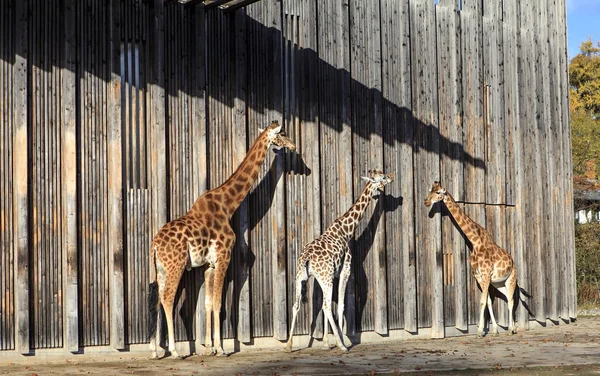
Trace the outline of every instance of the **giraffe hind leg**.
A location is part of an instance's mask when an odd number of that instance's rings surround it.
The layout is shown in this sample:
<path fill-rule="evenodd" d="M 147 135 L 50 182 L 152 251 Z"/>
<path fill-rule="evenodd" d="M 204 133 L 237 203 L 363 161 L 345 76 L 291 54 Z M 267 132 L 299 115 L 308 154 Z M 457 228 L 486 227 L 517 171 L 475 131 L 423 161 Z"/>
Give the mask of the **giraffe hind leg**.
<path fill-rule="evenodd" d="M 215 355 L 216 351 L 213 346 L 212 337 L 212 332 L 213 296 L 214 268 L 209 266 L 205 271 L 205 312 L 206 316 L 205 339 L 205 355 Z"/>
<path fill-rule="evenodd" d="M 221 323 L 221 319 L 222 294 L 224 286 L 224 282 L 229 262 L 230 261 L 222 261 L 217 263 L 217 265 L 215 269 L 213 287 L 213 303 L 214 325 L 214 339 L 216 351 L 218 356 L 227 356 L 230 354 L 224 351 L 222 344 L 220 331 Z"/>
<path fill-rule="evenodd" d="M 151 354 L 150 359 L 158 359 L 157 348 L 160 344 L 160 312 L 159 293 L 158 282 L 154 281 L 149 285 L 148 302 L 148 308 L 149 312 L 148 319 L 148 329 Z"/>
<path fill-rule="evenodd" d="M 306 283 L 308 278 L 308 274 L 304 265 L 299 265 L 298 270 L 296 275 L 295 298 L 293 309 L 292 319 L 291 326 L 289 334 L 289 338 L 286 344 L 286 352 L 292 352 L 293 339 L 294 331 L 298 313 L 300 308 L 299 304 L 301 299 L 304 303 L 306 300 Z"/>
<path fill-rule="evenodd" d="M 174 303 L 178 285 L 185 268 L 185 263 L 178 268 L 176 273 L 167 274 L 166 276 L 164 289 L 161 294 L 161 301 L 165 314 L 167 326 L 169 342 L 168 349 L 172 357 L 180 359 L 182 358 L 178 353 L 175 348 L 174 320 L 173 313 Z"/>

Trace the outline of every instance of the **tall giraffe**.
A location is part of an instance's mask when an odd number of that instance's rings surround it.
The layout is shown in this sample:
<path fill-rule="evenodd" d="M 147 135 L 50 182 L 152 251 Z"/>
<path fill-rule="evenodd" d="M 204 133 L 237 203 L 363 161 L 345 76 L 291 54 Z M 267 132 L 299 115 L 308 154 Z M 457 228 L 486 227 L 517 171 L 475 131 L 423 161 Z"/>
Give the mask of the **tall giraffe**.
<path fill-rule="evenodd" d="M 493 326 L 492 335 L 498 335 L 497 324 L 493 312 L 491 298 L 489 294 L 489 286 L 492 285 L 507 298 L 509 311 L 509 323 L 508 334 L 516 334 L 516 329 L 513 316 L 514 298 L 517 287 L 517 269 L 509 253 L 496 244 L 488 231 L 468 216 L 458 205 L 451 195 L 436 181 L 425 201 L 425 205 L 429 207 L 436 202 L 443 201 L 459 227 L 472 244 L 472 250 L 470 256 L 471 269 L 481 289 L 479 326 L 477 336 L 482 337 L 483 333 L 485 308 L 487 304 Z"/>
<path fill-rule="evenodd" d="M 351 269 L 351 260 L 352 256 L 348 244 L 349 240 L 353 237 L 354 231 L 376 191 L 382 191 L 387 184 L 393 181 L 395 173 L 385 174 L 380 171 L 374 170 L 369 172 L 369 176 L 361 178 L 367 182 L 362 192 L 356 201 L 347 212 L 335 220 L 321 236 L 304 246 L 297 263 L 297 271 L 295 280 L 296 290 L 292 322 L 289 339 L 286 345 L 286 351 L 290 352 L 292 348 L 294 329 L 299 309 L 300 298 L 306 293 L 306 282 L 310 275 L 314 275 L 323 292 L 323 310 L 326 318 L 324 332 L 324 345 L 329 349 L 328 334 L 328 321 L 331 326 L 339 348 L 344 351 L 348 351 L 343 342 L 341 335 L 344 305 L 345 292 Z M 333 278 L 339 273 L 338 312 L 339 329 L 332 315 L 331 309 L 333 289 Z"/>
<path fill-rule="evenodd" d="M 173 308 L 175 295 L 184 270 L 206 265 L 205 278 L 206 334 L 205 341 L 206 355 L 226 355 L 222 347 L 220 333 L 220 313 L 224 280 L 231 257 L 232 248 L 235 242 L 235 234 L 230 224 L 231 218 L 250 190 L 258 176 L 260 168 L 271 145 L 295 151 L 295 144 L 281 131 L 281 127 L 275 120 L 266 130 L 262 131 L 235 172 L 220 186 L 201 195 L 186 214 L 165 224 L 153 238 L 150 256 L 153 281 L 150 285 L 149 301 L 149 328 L 151 359 L 157 359 L 157 348 L 160 342 L 160 307 L 161 303 L 166 315 L 169 343 L 168 350 L 173 357 L 180 358 L 175 348 L 173 321 Z M 214 346 L 212 346 L 212 319 L 213 313 L 215 322 L 214 329 Z"/>

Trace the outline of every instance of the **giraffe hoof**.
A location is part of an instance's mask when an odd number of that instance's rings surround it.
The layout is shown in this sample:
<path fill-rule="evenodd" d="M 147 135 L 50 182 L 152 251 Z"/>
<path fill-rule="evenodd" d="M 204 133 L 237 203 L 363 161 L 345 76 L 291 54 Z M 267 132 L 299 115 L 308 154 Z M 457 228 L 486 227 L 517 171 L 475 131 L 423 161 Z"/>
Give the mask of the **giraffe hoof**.
<path fill-rule="evenodd" d="M 217 352 L 216 351 L 214 348 L 211 348 L 207 347 L 205 351 L 205 355 L 208 356 L 212 356 L 216 355 Z"/>
<path fill-rule="evenodd" d="M 483 338 L 483 332 L 478 331 L 477 336 L 477 338 Z"/>
<path fill-rule="evenodd" d="M 292 351 L 292 346 L 290 345 L 286 345 L 285 350 L 286 352 L 291 353 Z"/>
<path fill-rule="evenodd" d="M 217 353 L 217 356 L 222 357 L 228 357 L 231 353 L 223 351 L 222 349 L 221 351 Z"/>
<path fill-rule="evenodd" d="M 349 352 L 348 348 L 344 346 L 339 347 L 340 349 L 341 350 L 344 352 Z"/>
<path fill-rule="evenodd" d="M 495 337 L 499 335 L 498 331 L 496 330 L 491 332 L 491 336 Z"/>
<path fill-rule="evenodd" d="M 177 351 L 173 350 L 174 351 L 170 351 L 171 357 L 171 358 L 176 359 L 183 359 L 178 353 Z"/>
<path fill-rule="evenodd" d="M 151 360 L 158 360 L 159 358 L 157 354 L 158 353 L 152 353 L 150 357 L 148 358 Z"/>

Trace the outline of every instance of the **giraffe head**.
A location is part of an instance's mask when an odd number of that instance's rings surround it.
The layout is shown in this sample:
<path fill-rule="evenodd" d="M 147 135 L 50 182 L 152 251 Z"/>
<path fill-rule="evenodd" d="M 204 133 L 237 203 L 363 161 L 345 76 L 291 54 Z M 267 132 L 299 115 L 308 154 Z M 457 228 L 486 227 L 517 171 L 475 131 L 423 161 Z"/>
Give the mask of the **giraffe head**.
<path fill-rule="evenodd" d="M 390 173 L 386 174 L 379 170 L 369 170 L 369 176 L 363 176 L 362 179 L 366 181 L 373 186 L 372 193 L 373 194 L 378 191 L 383 192 L 385 186 L 394 180 L 395 176 L 395 172 Z"/>
<path fill-rule="evenodd" d="M 294 151 L 296 148 L 295 144 L 285 135 L 285 131 L 282 130 L 282 126 L 277 121 L 273 121 L 266 130 L 260 129 L 259 128 L 260 132 L 266 134 L 269 146 L 273 145 L 277 148 L 286 148 L 292 151 Z"/>
<path fill-rule="evenodd" d="M 440 182 L 436 181 L 435 181 L 429 194 L 425 200 L 425 205 L 429 207 L 430 206 L 435 203 L 444 200 L 447 194 L 446 189 L 441 186 Z"/>

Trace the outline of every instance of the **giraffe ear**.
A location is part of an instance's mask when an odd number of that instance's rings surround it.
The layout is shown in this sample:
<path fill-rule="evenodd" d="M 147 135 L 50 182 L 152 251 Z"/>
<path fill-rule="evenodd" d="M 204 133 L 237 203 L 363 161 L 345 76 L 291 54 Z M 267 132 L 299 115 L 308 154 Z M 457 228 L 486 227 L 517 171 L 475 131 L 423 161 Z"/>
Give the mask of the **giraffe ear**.
<path fill-rule="evenodd" d="M 258 129 L 260 134 L 261 133 L 262 134 L 263 133 L 265 129 L 260 127 Z"/>
<path fill-rule="evenodd" d="M 374 182 L 374 178 L 373 180 L 372 178 L 363 176 L 362 178 L 361 176 L 361 179 L 367 182 Z"/>
<path fill-rule="evenodd" d="M 276 134 L 280 132 L 282 128 L 282 124 L 281 126 L 278 122 L 277 124 L 279 124 L 274 128 L 273 129 L 274 133 L 276 133 Z"/>

